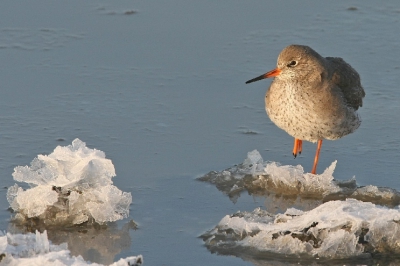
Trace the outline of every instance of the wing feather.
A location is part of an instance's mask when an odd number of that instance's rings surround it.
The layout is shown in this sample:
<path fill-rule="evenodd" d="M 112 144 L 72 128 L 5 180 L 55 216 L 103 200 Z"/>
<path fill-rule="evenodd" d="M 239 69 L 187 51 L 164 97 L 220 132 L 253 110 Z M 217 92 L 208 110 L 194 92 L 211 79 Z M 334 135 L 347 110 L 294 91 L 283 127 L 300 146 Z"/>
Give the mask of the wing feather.
<path fill-rule="evenodd" d="M 340 89 L 348 105 L 356 110 L 362 106 L 362 101 L 365 95 L 365 91 L 361 85 L 360 77 L 356 70 L 354 69 L 347 63 L 341 58 L 333 57 L 325 57 L 330 63 L 332 72 L 331 77 L 331 82 L 337 85 Z"/>

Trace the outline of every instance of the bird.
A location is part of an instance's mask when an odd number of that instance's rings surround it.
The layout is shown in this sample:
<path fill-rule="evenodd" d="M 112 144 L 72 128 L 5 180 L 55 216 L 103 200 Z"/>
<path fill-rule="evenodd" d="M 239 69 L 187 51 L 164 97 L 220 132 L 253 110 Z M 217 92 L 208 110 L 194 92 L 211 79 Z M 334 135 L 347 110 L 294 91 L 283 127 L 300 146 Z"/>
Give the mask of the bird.
<path fill-rule="evenodd" d="M 248 80 L 246 84 L 268 78 L 275 77 L 265 95 L 265 105 L 266 111 L 271 121 L 294 138 L 293 158 L 302 152 L 302 141 L 317 142 L 317 148 L 311 173 L 315 176 L 323 140 L 335 140 L 354 132 L 361 125 L 361 119 L 357 111 L 362 106 L 365 95 L 358 72 L 340 57 L 323 57 L 309 46 L 292 44 L 286 47 L 279 54 L 276 68 L 255 78 Z"/>

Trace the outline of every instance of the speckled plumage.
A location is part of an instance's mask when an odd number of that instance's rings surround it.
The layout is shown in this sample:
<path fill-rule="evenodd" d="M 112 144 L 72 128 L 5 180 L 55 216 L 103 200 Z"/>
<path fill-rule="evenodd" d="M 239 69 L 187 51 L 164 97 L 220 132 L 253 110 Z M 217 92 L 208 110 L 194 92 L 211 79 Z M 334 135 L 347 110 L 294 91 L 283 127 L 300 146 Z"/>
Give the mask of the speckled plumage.
<path fill-rule="evenodd" d="M 295 158 L 302 150 L 302 141 L 318 142 L 314 163 L 311 173 L 315 175 L 323 139 L 335 140 L 353 132 L 360 126 L 361 120 L 357 112 L 358 108 L 362 106 L 362 100 L 365 95 L 357 72 L 341 58 L 323 57 L 308 46 L 296 45 L 290 45 L 282 50 L 278 58 L 277 67 L 273 70 L 246 82 L 249 83 L 271 77 L 275 77 L 266 95 L 265 101 L 266 111 L 271 120 L 279 127 L 295 138 L 293 153 Z"/>
<path fill-rule="evenodd" d="M 321 139 L 335 140 L 353 132 L 360 126 L 361 120 L 356 111 L 362 104 L 362 99 L 365 95 L 358 73 L 342 59 L 330 57 L 324 58 L 308 46 L 290 45 L 281 52 L 278 58 L 277 67 L 282 71 L 275 78 L 266 94 L 265 103 L 267 112 L 271 120 L 279 127 L 295 138 L 315 142 Z M 297 65 L 289 67 L 291 61 L 296 61 Z"/>

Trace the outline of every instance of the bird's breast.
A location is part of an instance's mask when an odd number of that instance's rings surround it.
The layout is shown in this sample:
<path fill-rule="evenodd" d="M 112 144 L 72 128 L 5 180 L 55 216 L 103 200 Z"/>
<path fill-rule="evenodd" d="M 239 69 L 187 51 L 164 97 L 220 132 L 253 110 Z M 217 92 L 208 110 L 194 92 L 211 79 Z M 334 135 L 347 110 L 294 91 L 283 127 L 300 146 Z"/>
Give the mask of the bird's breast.
<path fill-rule="evenodd" d="M 279 127 L 295 138 L 315 142 L 320 139 L 337 139 L 352 132 L 357 128 L 361 122 L 356 112 L 346 105 L 341 95 L 333 89 L 329 87 L 309 87 L 294 83 L 288 82 L 283 82 L 275 79 L 266 94 L 265 103 L 266 107 L 266 111 L 271 120 Z"/>

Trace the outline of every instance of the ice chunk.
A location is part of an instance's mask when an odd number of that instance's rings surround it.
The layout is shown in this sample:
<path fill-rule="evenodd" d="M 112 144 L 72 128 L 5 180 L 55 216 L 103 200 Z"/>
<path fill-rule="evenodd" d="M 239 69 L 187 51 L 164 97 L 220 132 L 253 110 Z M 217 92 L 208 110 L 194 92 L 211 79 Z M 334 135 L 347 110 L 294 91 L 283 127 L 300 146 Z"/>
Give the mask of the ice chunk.
<path fill-rule="evenodd" d="M 6 234 L 0 233 L 0 253 L 2 256 L 0 264 L 3 265 L 60 265 L 58 266 L 71 265 L 77 266 L 86 265 L 91 265 L 95 266 L 101 264 L 87 262 L 80 256 L 71 256 L 66 244 L 56 245 L 52 244 L 48 239 L 46 230 L 42 233 L 36 231 L 36 234 L 31 233 L 27 234 L 12 234 L 8 233 Z M 140 266 L 143 262 L 143 257 L 141 255 L 124 258 L 110 265 L 115 266 L 127 266 L 125 265 Z"/>
<path fill-rule="evenodd" d="M 112 222 L 129 216 L 129 206 L 132 200 L 131 194 L 123 192 L 113 185 L 112 179 L 115 175 L 115 170 L 111 160 L 105 158 L 105 153 L 99 150 L 87 148 L 85 143 L 76 138 L 71 144 L 65 147 L 58 146 L 50 155 L 40 155 L 32 161 L 31 166 L 19 166 L 14 169 L 13 177 L 16 181 L 28 183 L 31 188 L 26 190 L 16 185 L 9 188 L 7 192 L 7 199 L 12 209 L 20 215 L 15 216 L 21 221 L 31 218 L 38 218 L 44 221 L 48 225 L 78 224 L 92 220 L 98 223 Z"/>
<path fill-rule="evenodd" d="M 369 201 L 378 202 L 379 204 L 383 204 L 391 206 L 396 206 L 400 204 L 400 193 L 394 189 L 390 188 L 378 187 L 370 185 L 364 187 L 360 187 L 353 191 L 350 196 L 357 199 L 365 201 Z"/>
<path fill-rule="evenodd" d="M 244 169 L 248 169 L 248 173 L 254 175 L 258 174 L 262 174 L 264 167 L 263 162 L 264 164 L 263 159 L 260 154 L 257 150 L 252 150 L 254 151 L 248 152 L 247 158 L 244 161 L 242 165 L 242 166 Z"/>
<path fill-rule="evenodd" d="M 280 192 L 285 191 L 286 194 L 303 194 L 309 196 L 322 196 L 333 193 L 337 193 L 341 190 L 338 185 L 333 182 L 334 179 L 332 175 L 337 163 L 335 160 L 321 175 L 315 175 L 308 173 L 304 173 L 303 167 L 299 165 L 297 166 L 281 166 L 274 162 L 267 164 L 265 168 L 265 173 L 268 177 L 267 183 L 268 187 Z"/>
<path fill-rule="evenodd" d="M 78 139 L 75 139 L 72 144 L 65 147 L 58 146 L 50 155 L 40 155 L 31 162 L 31 166 L 19 166 L 15 168 L 13 175 L 15 181 L 28 183 L 30 186 L 47 185 L 61 187 L 74 187 L 81 184 L 86 184 L 92 186 L 102 186 L 112 184 L 111 178 L 115 176 L 115 170 L 111 160 L 105 158 L 105 153 L 99 150 L 87 148 L 85 143 Z"/>
<path fill-rule="evenodd" d="M 92 217 L 97 221 L 106 222 L 110 222 L 129 217 L 129 206 L 131 202 L 131 197 L 130 193 L 120 191 L 117 187 L 113 186 L 104 186 L 97 189 L 91 190 L 91 196 L 95 196 L 95 200 L 89 199 L 85 199 L 86 207 L 89 211 Z M 102 201 L 97 200 L 102 198 Z"/>
<path fill-rule="evenodd" d="M 16 184 L 9 188 L 7 195 L 11 201 L 10 206 L 15 210 L 23 210 L 24 214 L 29 218 L 40 216 L 41 214 L 45 212 L 48 207 L 54 205 L 58 200 L 58 194 L 53 190 L 51 186 L 45 185 L 34 187 L 25 191 Z"/>
<path fill-rule="evenodd" d="M 247 190 L 250 194 L 259 195 L 279 196 L 282 203 L 277 202 L 276 198 L 268 210 L 276 209 L 277 205 L 284 208 L 297 201 L 297 203 L 301 202 L 305 210 L 327 201 L 348 198 L 352 198 L 384 205 L 395 206 L 400 203 L 400 193 L 394 189 L 388 188 L 381 188 L 373 186 L 361 187 L 356 187 L 356 181 L 354 177 L 346 181 L 339 181 L 335 180 L 333 175 L 337 162 L 335 161 L 321 174 L 314 175 L 309 173 L 305 173 L 301 165 L 294 166 L 290 165 L 281 165 L 275 162 L 264 162 L 259 152 L 255 150 L 248 153 L 247 157 L 242 164 L 227 169 L 220 172 L 213 171 L 197 179 L 215 184 L 217 188 L 227 195 L 235 202 L 243 191 Z M 271 196 L 266 200 L 271 200 Z"/>
<path fill-rule="evenodd" d="M 248 153 L 247 157 L 243 163 L 220 172 L 213 171 L 198 179 L 215 184 L 218 189 L 229 195 L 231 199 L 235 201 L 243 190 L 248 190 L 250 193 L 261 194 L 268 192 L 277 194 L 286 195 L 322 198 L 327 195 L 340 192 L 342 190 L 336 181 L 335 182 L 332 174 L 336 165 L 336 161 L 320 175 L 305 174 L 302 166 L 281 166 L 277 163 L 273 162 L 264 162 L 259 152 L 255 150 Z"/>
<path fill-rule="evenodd" d="M 36 242 L 35 243 L 35 252 L 38 253 L 46 253 L 50 251 L 50 245 L 47 234 L 47 231 L 44 231 L 43 234 L 41 234 L 37 231 L 36 230 L 35 238 Z"/>
<path fill-rule="evenodd" d="M 251 254 L 258 256 L 269 253 L 292 255 L 307 257 L 319 257 L 333 259 L 352 258 L 371 254 L 392 255 L 400 255 L 400 211 L 348 198 L 346 201 L 333 201 L 325 203 L 310 211 L 304 212 L 290 208 L 283 214 L 272 215 L 257 209 L 250 213 L 246 212 L 240 212 L 229 216 L 225 216 L 215 228 L 202 236 L 208 248 L 214 251 L 224 250 L 225 255 L 228 247 L 239 254 L 245 250 L 251 250 Z"/>
<path fill-rule="evenodd" d="M 69 252 L 72 256 L 82 256 L 84 260 L 108 265 L 114 262 L 115 258 L 122 252 L 126 253 L 126 251 L 130 249 L 132 242 L 130 231 L 137 228 L 138 225 L 132 220 L 123 223 L 125 224 L 120 228 L 121 223 L 113 223 L 101 225 L 96 225 L 86 224 L 78 226 L 68 226 L 67 228 L 59 226 L 48 227 L 47 231 L 48 239 L 54 245 L 67 244 Z M 33 227 L 38 227 L 33 219 L 29 224 L 30 228 L 26 225 L 20 225 L 16 223 L 11 223 L 7 229 L 9 233 L 16 234 L 27 233 L 26 229 L 30 230 Z"/>

